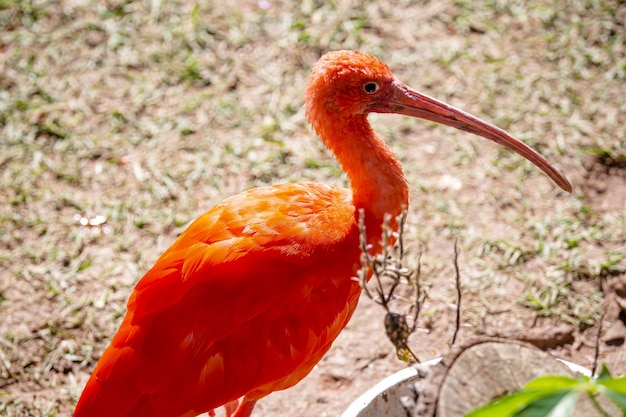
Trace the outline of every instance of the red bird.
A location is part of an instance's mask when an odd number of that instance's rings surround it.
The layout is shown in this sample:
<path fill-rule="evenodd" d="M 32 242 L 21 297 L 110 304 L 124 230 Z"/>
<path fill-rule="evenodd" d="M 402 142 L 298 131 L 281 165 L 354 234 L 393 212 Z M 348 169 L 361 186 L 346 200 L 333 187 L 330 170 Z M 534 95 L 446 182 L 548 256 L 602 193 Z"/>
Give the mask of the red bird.
<path fill-rule="evenodd" d="M 351 190 L 313 182 L 302 182 L 251 189 L 223 201 L 191 224 L 138 283 L 128 302 L 128 311 L 119 329 L 96 366 L 78 402 L 73 417 L 192 417 L 225 405 L 227 416 L 250 417 L 256 401 L 276 390 L 288 389 L 305 377 L 329 349 L 354 312 L 362 288 L 355 278 L 360 267 L 358 216 L 362 209 L 372 253 L 380 251 L 381 225 L 386 214 L 396 218 L 408 205 L 408 186 L 399 163 L 385 143 L 374 133 L 366 117 L 371 112 L 401 114 L 425 119 L 471 132 L 510 148 L 544 170 L 563 190 L 572 191 L 569 181 L 536 152 L 502 130 L 464 112 L 410 89 L 393 75 L 387 65 L 371 55 L 350 51 L 328 52 L 314 65 L 304 97 L 307 118 L 348 175 Z"/>

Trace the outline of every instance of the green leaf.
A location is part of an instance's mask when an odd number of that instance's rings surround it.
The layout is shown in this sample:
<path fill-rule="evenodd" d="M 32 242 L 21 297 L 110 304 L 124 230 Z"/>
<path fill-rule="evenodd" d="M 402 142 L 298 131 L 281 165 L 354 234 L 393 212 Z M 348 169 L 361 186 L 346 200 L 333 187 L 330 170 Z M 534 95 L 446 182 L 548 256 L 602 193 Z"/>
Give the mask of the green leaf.
<path fill-rule="evenodd" d="M 549 375 L 536 378 L 527 383 L 522 390 L 500 398 L 487 405 L 477 409 L 470 413 L 465 417 L 487 417 L 491 416 L 512 417 L 565 417 L 570 415 L 581 392 L 591 392 L 595 391 L 588 378 L 575 378 L 570 376 L 554 375 Z"/>
<path fill-rule="evenodd" d="M 582 382 L 572 376 L 558 375 L 547 375 L 535 378 L 527 383 L 524 388 L 526 390 L 544 390 L 547 392 L 553 392 L 566 389 L 571 389 L 579 385 Z"/>
<path fill-rule="evenodd" d="M 597 381 L 601 381 L 611 379 L 612 377 L 610 373 L 606 364 L 604 362 L 602 365 L 600 374 L 596 377 Z"/>
<path fill-rule="evenodd" d="M 598 391 L 610 398 L 622 411 L 624 416 L 626 416 L 626 376 L 622 376 L 622 377 L 599 381 L 597 383 L 599 389 Z"/>
<path fill-rule="evenodd" d="M 465 417 L 485 417 L 496 416 L 494 415 L 505 417 L 510 416 L 527 406 L 527 405 L 541 397 L 542 393 L 538 391 L 519 391 L 506 396 L 501 397 L 486 405 L 478 408 L 467 414 Z"/>
<path fill-rule="evenodd" d="M 621 394 L 626 395 L 626 375 L 620 377 L 603 380 L 598 379 L 597 384 L 601 386 L 605 387 L 613 391 Z"/>
<path fill-rule="evenodd" d="M 552 390 L 530 390 L 524 389 L 496 400 L 467 414 L 466 417 L 490 417 L 494 416 L 505 417 L 559 417 L 568 415 L 563 414 L 559 405 L 563 400 L 562 409 L 569 410 L 572 406 L 570 404 L 572 396 L 574 402 L 579 393 L 575 391 L 563 390 L 554 391 Z M 554 410 L 558 414 L 551 414 Z"/>
<path fill-rule="evenodd" d="M 609 390 L 605 390 L 607 391 L 603 391 L 603 394 L 610 398 L 622 411 L 623 415 L 626 416 L 626 395 L 616 392 Z"/>
<path fill-rule="evenodd" d="M 613 379 L 605 363 L 603 364 L 600 373 L 595 381 L 598 388 L 598 391 L 610 398 L 622 411 L 626 417 L 626 376 L 617 377 Z"/>
<path fill-rule="evenodd" d="M 517 413 L 512 415 L 516 417 L 566 417 L 570 416 L 580 393 L 576 391 L 563 390 L 539 399 L 528 405 L 525 409 L 521 410 Z"/>

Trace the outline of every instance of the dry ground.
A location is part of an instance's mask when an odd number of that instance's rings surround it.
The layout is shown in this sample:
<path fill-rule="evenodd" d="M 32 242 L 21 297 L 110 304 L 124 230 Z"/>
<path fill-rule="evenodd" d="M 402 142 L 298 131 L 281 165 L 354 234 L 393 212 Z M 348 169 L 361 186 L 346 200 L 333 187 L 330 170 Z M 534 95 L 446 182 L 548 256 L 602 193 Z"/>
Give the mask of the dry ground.
<path fill-rule="evenodd" d="M 600 356 L 616 374 L 626 372 L 622 299 L 626 292 L 626 5 L 620 0 L 553 1 L 549 0 L 422 1 L 230 1 L 153 0 L 149 2 L 73 0 L 0 0 L 0 414 L 11 416 L 69 415 L 89 373 L 118 325 L 133 285 L 191 220 L 223 198 L 250 187 L 306 179 L 347 186 L 339 168 L 306 124 L 300 101 L 310 67 L 323 51 L 354 48 L 379 55 L 407 84 L 496 123 L 538 149 L 567 174 L 575 186 L 572 195 L 561 192 L 543 175 L 521 158 L 469 134 L 397 116 L 373 116 L 372 122 L 401 158 L 412 189 L 406 239 L 411 258 L 422 252 L 422 280 L 429 293 L 412 344 L 421 360 L 447 353 L 453 328 L 454 306 L 453 242 L 458 239 L 464 298 L 462 338 L 486 334 L 533 340 L 582 365 L 592 366 L 595 340 L 602 320 Z M 402 368 L 382 329 L 383 310 L 365 298 L 354 318 L 325 359 L 300 385 L 259 402 L 257 415 L 336 416 L 358 395 L 387 373 Z"/>

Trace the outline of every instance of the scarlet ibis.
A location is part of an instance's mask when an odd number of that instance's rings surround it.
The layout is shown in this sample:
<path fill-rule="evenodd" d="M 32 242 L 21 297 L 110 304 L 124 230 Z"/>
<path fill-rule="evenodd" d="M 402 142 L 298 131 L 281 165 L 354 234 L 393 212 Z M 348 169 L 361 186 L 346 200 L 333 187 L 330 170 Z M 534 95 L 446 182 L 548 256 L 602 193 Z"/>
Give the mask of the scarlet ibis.
<path fill-rule="evenodd" d="M 388 213 L 394 219 L 408 206 L 408 185 L 399 162 L 385 143 L 373 131 L 366 117 L 370 112 L 402 114 L 441 123 L 479 135 L 512 149 L 547 173 L 563 190 L 572 191 L 568 180 L 535 151 L 502 130 L 460 110 L 415 91 L 398 80 L 385 63 L 370 55 L 351 51 L 328 52 L 314 65 L 304 97 L 307 118 L 346 172 L 352 189 L 338 188 L 315 182 L 300 182 L 252 189 L 224 200 L 192 223 L 137 284 L 127 303 L 128 310 L 119 329 L 96 366 L 78 402 L 73 417 L 191 417 L 224 406 L 229 417 L 250 417 L 256 401 L 276 390 L 288 389 L 306 376 L 327 351 L 354 312 L 362 288 L 356 278 L 360 266 L 358 214 L 362 210 L 372 252 L 380 251 L 381 224 Z"/>

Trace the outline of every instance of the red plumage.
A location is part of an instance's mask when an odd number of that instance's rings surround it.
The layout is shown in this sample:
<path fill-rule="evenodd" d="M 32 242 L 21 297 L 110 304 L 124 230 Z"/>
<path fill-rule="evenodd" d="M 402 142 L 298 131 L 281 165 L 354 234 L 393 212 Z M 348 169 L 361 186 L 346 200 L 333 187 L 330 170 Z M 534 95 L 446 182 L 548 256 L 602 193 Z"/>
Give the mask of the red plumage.
<path fill-rule="evenodd" d="M 408 185 L 397 160 L 384 142 L 373 132 L 366 118 L 369 112 L 394 112 L 447 124 L 485 137 L 509 147 L 535 163 L 566 190 L 572 190 L 568 181 L 541 156 L 503 131 L 457 109 L 416 92 L 397 80 L 385 64 L 369 55 L 348 51 L 328 53 L 314 66 L 304 98 L 309 121 L 348 174 L 352 190 L 305 182 L 252 189 L 223 201 L 192 223 L 137 284 L 129 299 L 127 313 L 116 335 L 101 357 L 78 403 L 73 417 L 191 417 L 224 405 L 235 417 L 249 417 L 256 401 L 274 391 L 291 387 L 304 377 L 326 353 L 355 310 L 361 289 L 355 278 L 360 267 L 358 216 L 363 210 L 371 253 L 380 251 L 381 224 L 387 214 L 394 218 L 408 207 Z"/>

